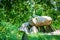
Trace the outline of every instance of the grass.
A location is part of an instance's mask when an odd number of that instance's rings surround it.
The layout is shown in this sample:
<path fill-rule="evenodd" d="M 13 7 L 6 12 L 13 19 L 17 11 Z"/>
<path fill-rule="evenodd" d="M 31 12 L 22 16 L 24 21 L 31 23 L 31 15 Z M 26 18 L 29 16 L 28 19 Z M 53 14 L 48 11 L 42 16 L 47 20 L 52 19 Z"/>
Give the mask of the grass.
<path fill-rule="evenodd" d="M 60 35 L 41 35 L 41 33 L 36 33 L 38 34 L 28 34 L 28 40 L 59 40 L 60 39 Z"/>
<path fill-rule="evenodd" d="M 31 36 L 30 34 L 29 39 L 30 40 L 59 40 L 60 38 L 60 36 L 58 35 L 41 35 Z"/>
<path fill-rule="evenodd" d="M 22 33 L 17 29 L 19 28 L 19 24 L 18 23 L 14 25 L 9 22 L 0 22 L 0 40 L 21 40 L 23 33 Z M 39 33 L 37 34 L 29 34 L 28 37 L 29 40 L 59 40 L 60 39 L 60 35 L 40 35 L 43 33 Z M 56 23 L 60 23 L 55 21 L 52 25 L 54 28 L 60 29 L 60 25 Z"/>

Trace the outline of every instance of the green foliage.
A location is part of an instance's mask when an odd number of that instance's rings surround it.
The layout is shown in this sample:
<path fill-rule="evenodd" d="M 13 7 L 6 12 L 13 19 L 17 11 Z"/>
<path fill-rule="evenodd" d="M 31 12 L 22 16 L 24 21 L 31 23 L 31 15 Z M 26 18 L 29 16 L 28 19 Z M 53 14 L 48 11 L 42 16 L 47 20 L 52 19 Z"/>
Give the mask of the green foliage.
<path fill-rule="evenodd" d="M 44 15 L 42 16 L 48 16 L 52 17 L 53 21 L 52 26 L 56 29 L 60 29 L 60 1 L 58 0 L 32 0 L 34 1 L 30 0 L 0 0 L 0 39 L 2 40 L 6 40 L 4 39 L 9 40 L 21 40 L 22 35 L 21 32 L 19 32 L 18 28 L 20 27 L 22 23 L 27 22 L 29 19 L 30 18 L 33 16 L 33 12 L 35 9 L 35 14 L 40 16 Z M 32 38 L 29 40 L 33 40 L 32 39 L 35 38 L 35 39 L 34 40 L 36 39 L 36 40 L 41 40 L 39 38 L 41 38 L 41 39 L 42 40 L 44 39 L 39 36 L 38 38 L 34 37 L 30 37 Z M 51 39 L 53 40 L 53 38 Z M 48 40 L 47 38 L 46 40 Z M 35 3 L 35 4 L 34 5 L 34 3 Z M 21 35 L 20 36 L 20 34 L 21 34 Z M 54 40 L 55 40 L 55 39 L 54 38 Z M 57 38 L 57 40 L 58 40 L 58 39 Z"/>

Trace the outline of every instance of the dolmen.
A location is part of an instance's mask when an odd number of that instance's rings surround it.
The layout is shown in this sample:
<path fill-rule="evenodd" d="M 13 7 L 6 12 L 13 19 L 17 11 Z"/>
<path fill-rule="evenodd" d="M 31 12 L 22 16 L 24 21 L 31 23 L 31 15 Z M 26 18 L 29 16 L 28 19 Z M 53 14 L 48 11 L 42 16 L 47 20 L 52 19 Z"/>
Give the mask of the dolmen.
<path fill-rule="evenodd" d="M 54 31 L 52 25 L 51 27 L 52 22 L 52 18 L 48 16 L 38 16 L 30 18 L 28 22 L 23 23 L 19 29 L 21 31 L 25 32 L 27 34 L 32 33 L 45 32 L 50 32 Z"/>

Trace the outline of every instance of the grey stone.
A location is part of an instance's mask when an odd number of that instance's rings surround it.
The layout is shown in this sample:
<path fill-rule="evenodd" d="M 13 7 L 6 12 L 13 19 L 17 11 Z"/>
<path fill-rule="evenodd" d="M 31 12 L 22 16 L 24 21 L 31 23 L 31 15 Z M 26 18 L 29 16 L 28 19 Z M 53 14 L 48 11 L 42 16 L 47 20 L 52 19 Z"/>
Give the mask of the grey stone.
<path fill-rule="evenodd" d="M 25 32 L 27 35 L 29 32 L 29 28 L 28 30 L 29 22 L 25 22 L 27 23 L 23 23 L 19 30 Z"/>
<path fill-rule="evenodd" d="M 30 30 L 30 33 L 37 33 L 38 31 L 38 29 L 34 26 L 32 26 Z"/>

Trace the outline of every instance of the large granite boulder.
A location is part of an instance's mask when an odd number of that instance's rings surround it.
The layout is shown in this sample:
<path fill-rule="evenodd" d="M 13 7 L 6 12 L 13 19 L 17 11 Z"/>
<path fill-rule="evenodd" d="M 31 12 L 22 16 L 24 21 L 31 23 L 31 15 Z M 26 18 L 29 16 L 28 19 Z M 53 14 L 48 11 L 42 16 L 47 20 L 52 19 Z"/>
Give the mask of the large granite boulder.
<path fill-rule="evenodd" d="M 32 26 L 43 26 L 50 25 L 52 22 L 52 18 L 48 16 L 37 16 L 35 17 L 30 19 L 29 22 Z"/>

